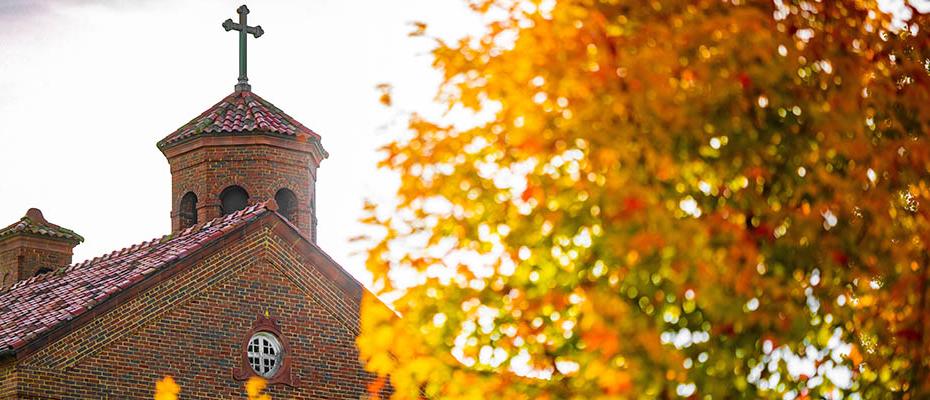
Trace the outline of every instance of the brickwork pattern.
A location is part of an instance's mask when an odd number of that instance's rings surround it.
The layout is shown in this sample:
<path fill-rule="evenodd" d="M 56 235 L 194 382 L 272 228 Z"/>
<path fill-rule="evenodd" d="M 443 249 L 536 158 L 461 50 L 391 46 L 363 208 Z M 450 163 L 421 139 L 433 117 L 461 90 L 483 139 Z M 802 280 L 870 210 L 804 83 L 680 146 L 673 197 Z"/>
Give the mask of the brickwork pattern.
<path fill-rule="evenodd" d="M 19 255 L 22 257 L 22 264 L 20 264 L 20 277 L 30 277 L 35 275 L 41 268 L 55 269 L 55 268 L 71 264 L 72 258 L 72 254 L 43 249 L 29 248 L 22 248 Z"/>
<path fill-rule="evenodd" d="M 277 384 L 268 391 L 277 399 L 357 399 L 364 396 L 367 383 L 372 378 L 361 366 L 355 344 L 358 328 L 359 299 L 357 295 L 349 295 L 318 270 L 295 246 L 298 241 L 279 236 L 271 227 L 284 222 L 276 218 L 266 218 L 262 224 L 245 235 L 220 247 L 216 252 L 92 321 L 17 363 L 0 366 L 0 398 L 42 399 L 51 398 L 150 398 L 156 380 L 167 374 L 172 374 L 182 387 L 184 399 L 244 398 L 242 383 L 233 379 L 232 374 L 244 336 L 257 315 L 266 311 L 278 319 L 280 326 L 291 346 L 293 372 L 302 383 L 295 388 Z M 11 397 L 14 378 L 19 393 Z"/>
<path fill-rule="evenodd" d="M 57 245 L 50 239 L 33 239 L 33 241 L 47 240 L 51 246 L 41 246 L 46 248 L 30 246 L 26 243 L 18 246 L 11 246 L 4 249 L 0 246 L 0 291 L 7 289 L 15 282 L 34 276 L 40 269 L 45 268 L 53 269 L 70 264 L 72 260 L 72 253 L 71 248 L 74 244 L 63 244 Z"/>
<path fill-rule="evenodd" d="M 19 281 L 34 276 L 42 267 L 51 269 L 70 264 L 72 259 L 73 248 L 85 239 L 71 230 L 49 222 L 45 218 L 41 210 L 31 207 L 21 219 L 10 225 L 0 229 L 0 292 L 4 291 Z"/>
<path fill-rule="evenodd" d="M 15 364 L 11 363 L 4 365 L 0 365 L 0 399 L 11 399 L 16 398 L 16 391 L 17 373 L 15 369 Z"/>
<path fill-rule="evenodd" d="M 11 249 L 4 251 L 0 251 L 0 292 L 5 290 L 18 280 L 19 276 L 18 272 L 19 254 L 20 253 L 18 249 Z"/>
<path fill-rule="evenodd" d="M 172 177 L 172 228 L 174 232 L 181 230 L 180 205 L 182 197 L 190 191 L 198 197 L 197 210 L 198 221 L 205 221 L 221 216 L 220 193 L 227 187 L 235 185 L 242 187 L 249 195 L 250 205 L 273 198 L 278 190 L 284 188 L 291 190 L 298 197 L 297 220 L 292 222 L 308 237 L 315 240 L 315 201 L 313 197 L 317 164 L 310 153 L 263 144 L 249 143 L 244 137 L 241 142 L 228 145 L 206 146 L 169 158 Z"/>

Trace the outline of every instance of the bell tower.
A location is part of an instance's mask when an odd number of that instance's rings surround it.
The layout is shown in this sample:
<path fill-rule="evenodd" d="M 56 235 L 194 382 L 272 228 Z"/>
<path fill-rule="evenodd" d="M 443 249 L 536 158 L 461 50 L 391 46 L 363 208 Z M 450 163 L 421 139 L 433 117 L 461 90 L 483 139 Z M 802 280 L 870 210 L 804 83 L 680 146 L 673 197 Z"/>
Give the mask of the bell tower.
<path fill-rule="evenodd" d="M 240 23 L 235 23 L 230 19 L 223 23 L 223 29 L 239 31 L 240 69 L 235 91 L 157 143 L 158 147 L 169 163 L 172 177 L 172 231 L 177 232 L 199 223 L 240 210 L 252 204 L 274 198 L 279 206 L 278 211 L 312 241 L 316 242 L 316 173 L 321 161 L 328 156 L 320 142 L 320 136 L 253 92 L 246 76 L 246 39 L 248 34 L 258 37 L 264 33 L 260 26 L 252 27 L 247 25 L 248 8 L 243 6 L 238 9 Z"/>

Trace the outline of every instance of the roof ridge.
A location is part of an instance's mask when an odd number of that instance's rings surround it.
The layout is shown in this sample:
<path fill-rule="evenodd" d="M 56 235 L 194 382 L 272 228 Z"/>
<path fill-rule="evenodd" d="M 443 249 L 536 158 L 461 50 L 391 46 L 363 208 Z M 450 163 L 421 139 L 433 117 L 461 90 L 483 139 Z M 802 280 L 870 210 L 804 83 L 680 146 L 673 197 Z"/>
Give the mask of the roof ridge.
<path fill-rule="evenodd" d="M 151 247 L 155 244 L 169 235 L 163 235 L 163 236 L 144 241 L 119 250 L 115 250 L 95 257 L 86 259 L 82 261 L 58 267 L 51 273 L 46 273 L 27 278 L 19 281 L 10 286 L 9 290 L 24 286 L 39 281 L 46 280 L 38 278 L 60 275 L 63 273 L 69 273 L 95 263 L 108 260 L 118 256 L 128 255 Z"/>
<path fill-rule="evenodd" d="M 237 94 L 234 92 L 230 95 L 224 96 L 223 98 L 197 116 L 193 118 L 189 121 L 176 130 L 172 132 L 172 134 L 158 142 L 157 144 L 160 148 L 164 141 L 166 143 L 169 138 L 186 127 L 194 123 L 211 113 L 215 112 L 215 110 L 218 106 L 227 101 L 230 96 Z"/>
<path fill-rule="evenodd" d="M 110 300 L 121 292 L 127 290 L 201 251 L 209 251 L 211 243 L 240 229 L 244 229 L 254 222 L 268 218 L 279 209 L 275 200 L 271 198 L 250 205 L 229 215 L 215 218 L 204 224 L 188 228 L 181 232 L 137 243 L 91 259 L 58 268 L 55 272 L 39 275 L 17 283 L 8 291 L 0 294 L 0 309 L 4 310 L 0 315 L 0 349 L 4 348 L 15 352 L 61 325 Z M 35 309 L 43 309 L 43 318 L 35 319 Z"/>
<path fill-rule="evenodd" d="M 135 253 L 152 247 L 165 241 L 188 236 L 225 222 L 240 218 L 247 214 L 253 213 L 263 209 L 271 211 L 277 210 L 277 205 L 273 198 L 254 204 L 230 214 L 214 218 L 202 224 L 194 225 L 175 235 L 165 235 L 141 242 L 85 260 L 56 268 L 52 273 L 46 273 L 30 277 L 19 281 L 10 286 L 8 291 L 53 277 L 72 272 L 90 265 Z M 224 228 L 221 233 L 225 234 L 228 230 Z"/>
<path fill-rule="evenodd" d="M 252 95 L 256 98 L 256 100 L 266 106 L 271 108 L 285 118 L 289 122 L 304 130 L 308 131 L 316 135 L 316 133 L 311 130 L 295 119 L 286 113 L 278 107 L 269 101 L 258 95 L 253 93 Z"/>

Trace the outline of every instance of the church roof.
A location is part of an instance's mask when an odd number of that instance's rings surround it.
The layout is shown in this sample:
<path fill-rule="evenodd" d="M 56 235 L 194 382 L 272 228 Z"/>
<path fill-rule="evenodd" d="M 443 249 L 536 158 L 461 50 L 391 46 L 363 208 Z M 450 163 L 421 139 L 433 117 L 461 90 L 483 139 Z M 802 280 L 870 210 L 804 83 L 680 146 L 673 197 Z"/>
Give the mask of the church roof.
<path fill-rule="evenodd" d="M 35 338 L 77 317 L 111 297 L 228 233 L 251 222 L 276 209 L 273 199 L 188 229 L 173 236 L 165 236 L 135 245 L 91 260 L 65 267 L 18 282 L 7 291 L 0 294 L 0 352 L 19 349 Z"/>
<path fill-rule="evenodd" d="M 28 234 L 68 240 L 76 242 L 83 242 L 84 238 L 75 232 L 47 221 L 40 210 L 36 208 L 30 208 L 25 215 L 18 221 L 0 230 L 0 240 L 18 233 Z"/>
<path fill-rule="evenodd" d="M 233 92 L 192 120 L 158 142 L 157 147 L 164 148 L 204 135 L 268 134 L 294 138 L 298 140 L 319 139 L 319 135 L 303 125 L 266 100 L 251 91 L 246 90 Z"/>

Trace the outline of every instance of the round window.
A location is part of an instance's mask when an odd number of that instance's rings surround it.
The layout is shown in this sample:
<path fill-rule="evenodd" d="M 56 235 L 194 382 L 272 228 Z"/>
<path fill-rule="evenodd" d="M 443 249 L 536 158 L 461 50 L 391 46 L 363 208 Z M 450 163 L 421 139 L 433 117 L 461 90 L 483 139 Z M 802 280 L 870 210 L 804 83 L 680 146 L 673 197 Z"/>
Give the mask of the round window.
<path fill-rule="evenodd" d="M 258 332 L 252 336 L 249 342 L 247 353 L 248 360 L 251 367 L 258 375 L 267 378 L 273 377 L 280 367 L 283 355 L 281 342 L 276 336 L 268 332 Z"/>

